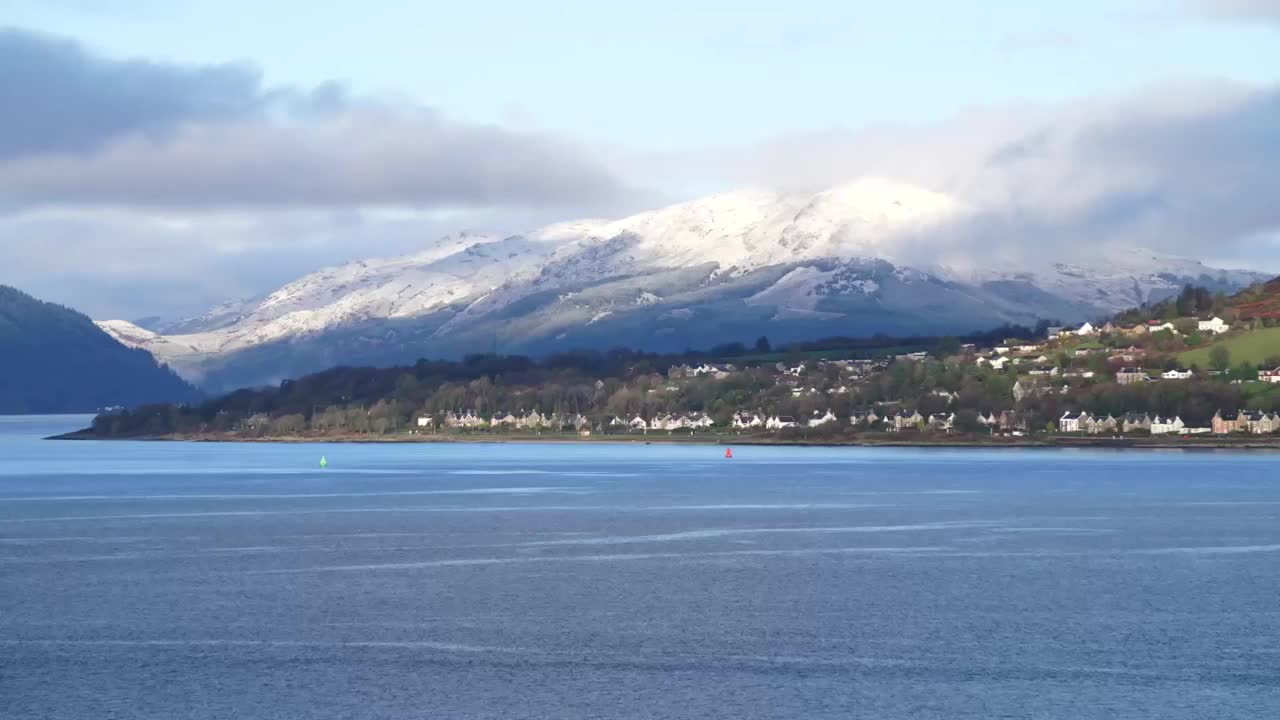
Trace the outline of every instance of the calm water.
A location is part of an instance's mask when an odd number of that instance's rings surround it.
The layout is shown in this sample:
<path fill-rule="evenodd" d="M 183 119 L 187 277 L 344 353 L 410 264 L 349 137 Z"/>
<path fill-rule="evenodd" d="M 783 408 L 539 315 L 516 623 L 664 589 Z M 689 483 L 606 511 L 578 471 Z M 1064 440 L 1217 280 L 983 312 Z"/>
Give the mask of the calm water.
<path fill-rule="evenodd" d="M 651 446 L 300 446 L 43 442 L 34 438 L 80 424 L 76 419 L 0 419 L 0 718 L 379 718 L 1270 718 L 1280 709 L 1280 454 L 739 448 L 731 461 L 719 449 Z"/>

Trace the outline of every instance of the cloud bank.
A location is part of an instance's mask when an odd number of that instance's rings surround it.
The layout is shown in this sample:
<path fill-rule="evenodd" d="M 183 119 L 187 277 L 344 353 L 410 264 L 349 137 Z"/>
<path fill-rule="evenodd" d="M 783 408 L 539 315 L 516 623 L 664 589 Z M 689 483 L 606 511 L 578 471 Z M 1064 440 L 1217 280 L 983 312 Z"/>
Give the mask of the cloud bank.
<path fill-rule="evenodd" d="M 0 280 L 103 317 L 195 314 L 217 301 L 256 294 L 329 263 L 420 249 L 447 232 L 466 229 L 514 232 L 583 215 L 616 215 L 662 202 L 639 188 L 664 187 L 672 201 L 745 186 L 813 192 L 866 176 L 887 177 L 952 195 L 976 210 L 969 220 L 902 249 L 906 261 L 952 267 L 1021 263 L 1120 246 L 1136 246 L 1262 270 L 1280 267 L 1280 87 L 1190 86 L 1056 106 L 976 109 L 933 126 L 842 129 L 779 136 L 755 145 L 661 153 L 584 146 L 552 135 L 455 122 L 433 108 L 361 97 L 332 82 L 312 88 L 267 87 L 253 65 L 188 66 L 101 57 L 66 39 L 16 30 L 0 32 L 0 183 Z M 1197 10 L 1259 18 L 1279 16 L 1280 2 L 1197 2 Z"/>
<path fill-rule="evenodd" d="M 627 192 L 620 180 L 571 143 L 535 134 L 449 122 L 433 109 L 354 98 L 332 83 L 311 89 L 265 87 L 254 67 L 241 64 L 193 67 L 100 58 L 68 40 L 13 29 L 0 32 L 0 107 L 16 109 L 0 113 L 0 197 L 9 208 L 42 205 L 113 205 L 156 208 L 278 208 L 392 206 L 417 208 L 519 206 L 580 208 L 613 203 Z"/>
<path fill-rule="evenodd" d="M 998 259 L 1013 262 L 1091 252 L 1120 243 L 1194 257 L 1226 257 L 1280 227 L 1280 126 L 1280 88 L 1200 87 L 1148 92 L 1132 98 L 1041 108 L 992 109 L 972 112 L 940 125 L 913 129 L 887 128 L 853 132 L 833 131 L 781 137 L 752 148 L 714 152 L 685 162 L 685 172 L 721 172 L 757 185 L 812 192 L 864 176 L 891 177 L 952 195 L 978 210 L 971 222 L 927 239 L 913 253 L 916 261 L 941 260 L 952 266 Z M 1276 265 L 1275 248 L 1258 246 L 1257 258 Z"/>

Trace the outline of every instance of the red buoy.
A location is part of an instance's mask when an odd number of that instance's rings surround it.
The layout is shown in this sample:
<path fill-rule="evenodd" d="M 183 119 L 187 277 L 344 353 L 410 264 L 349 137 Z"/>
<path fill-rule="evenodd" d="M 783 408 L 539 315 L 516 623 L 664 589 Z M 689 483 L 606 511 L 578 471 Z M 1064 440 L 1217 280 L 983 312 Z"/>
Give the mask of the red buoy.
<path fill-rule="evenodd" d="M 731 448 L 726 448 L 724 457 L 730 459 L 734 458 L 733 457 L 733 456 Z"/>

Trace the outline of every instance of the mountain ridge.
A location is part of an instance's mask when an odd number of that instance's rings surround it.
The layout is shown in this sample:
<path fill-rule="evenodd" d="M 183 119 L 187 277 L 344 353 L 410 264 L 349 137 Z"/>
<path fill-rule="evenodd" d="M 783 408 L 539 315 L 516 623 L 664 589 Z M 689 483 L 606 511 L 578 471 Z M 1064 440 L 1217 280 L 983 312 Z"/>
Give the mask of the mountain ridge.
<path fill-rule="evenodd" d="M 317 368 L 320 361 L 385 363 L 417 356 L 452 357 L 475 351 L 536 352 L 626 344 L 673 350 L 765 334 L 782 339 L 858 333 L 961 332 L 1046 319 L 1069 322 L 1097 317 L 1174 293 L 1189 282 L 1232 291 L 1263 277 L 1246 271 L 1225 271 L 1139 249 L 1120 249 L 1090 265 L 1063 261 L 959 271 L 939 265 L 920 267 L 910 261 L 923 242 L 972 216 L 964 202 L 928 190 L 880 179 L 867 179 L 811 195 L 748 191 L 721 194 L 613 220 L 583 220 L 555 223 L 518 236 L 458 232 L 412 255 L 364 260 L 321 269 L 261 297 L 240 303 L 229 303 L 155 333 L 119 320 L 100 324 L 122 342 L 149 350 L 189 378 L 207 384 L 267 382 Z"/>

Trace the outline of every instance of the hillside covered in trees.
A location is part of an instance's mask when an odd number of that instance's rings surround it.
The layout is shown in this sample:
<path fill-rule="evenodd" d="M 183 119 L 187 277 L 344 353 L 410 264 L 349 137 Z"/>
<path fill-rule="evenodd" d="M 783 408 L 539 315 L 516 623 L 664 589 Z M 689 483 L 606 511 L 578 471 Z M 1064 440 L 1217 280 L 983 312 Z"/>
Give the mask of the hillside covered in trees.
<path fill-rule="evenodd" d="M 424 415 L 442 422 L 445 414 L 471 411 L 488 415 L 533 411 L 556 416 L 591 416 L 597 423 L 609 416 L 696 412 L 712 414 L 723 426 L 737 410 L 774 408 L 781 413 L 809 413 L 828 402 L 810 392 L 805 399 L 796 394 L 797 376 L 780 380 L 780 366 L 822 368 L 824 389 L 849 391 L 852 368 L 882 367 L 900 352 L 942 355 L 954 353 L 964 344 L 990 343 L 1012 334 L 1029 335 L 1036 331 L 1022 327 L 1007 326 L 961 338 L 913 337 L 834 338 L 775 347 L 763 336 L 751 344 L 722 345 L 705 352 L 659 354 L 627 349 L 562 353 L 542 358 L 477 354 L 460 361 L 419 360 L 415 365 L 394 367 L 339 367 L 269 387 L 242 389 L 195 406 L 156 405 L 103 415 L 95 422 L 94 433 L 104 437 L 150 436 L 163 434 L 246 432 L 256 436 L 289 434 L 301 431 L 388 434 L 407 431 Z M 720 371 L 673 378 L 688 366 L 715 367 Z M 842 358 L 836 367 L 818 358 Z M 844 397 L 839 406 L 847 408 L 852 397 Z"/>
<path fill-rule="evenodd" d="M 167 368 L 158 365 L 150 354 L 123 346 L 100 329 L 87 317 L 68 308 L 37 300 L 11 287 L 0 286 L 0 414 L 42 414 L 92 412 L 111 407 L 166 402 L 193 402 L 199 399 L 199 393 Z"/>

